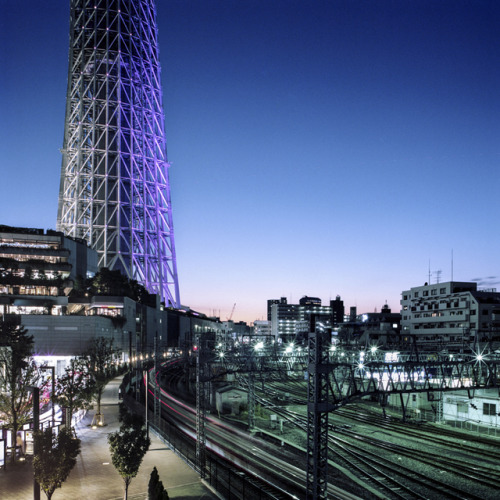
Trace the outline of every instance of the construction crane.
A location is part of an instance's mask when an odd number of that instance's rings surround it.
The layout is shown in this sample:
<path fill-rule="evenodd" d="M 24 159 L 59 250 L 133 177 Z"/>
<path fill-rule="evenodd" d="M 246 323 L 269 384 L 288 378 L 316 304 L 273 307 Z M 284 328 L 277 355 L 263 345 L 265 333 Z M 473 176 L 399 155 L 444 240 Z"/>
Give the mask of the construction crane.
<path fill-rule="evenodd" d="M 235 305 L 233 305 L 231 313 L 229 317 L 227 317 L 227 321 L 231 321 L 233 316 L 236 305 L 236 303 L 233 304 Z"/>

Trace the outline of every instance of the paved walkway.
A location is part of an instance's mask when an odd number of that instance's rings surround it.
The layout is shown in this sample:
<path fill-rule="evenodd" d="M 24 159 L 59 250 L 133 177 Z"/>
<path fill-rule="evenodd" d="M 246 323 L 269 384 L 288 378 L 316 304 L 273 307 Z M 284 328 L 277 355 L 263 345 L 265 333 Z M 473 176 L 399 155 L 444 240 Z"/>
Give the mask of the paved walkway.
<path fill-rule="evenodd" d="M 53 500 L 121 500 L 124 495 L 124 482 L 112 465 L 107 438 L 108 434 L 117 430 L 119 426 L 118 417 L 118 389 L 122 378 L 117 378 L 109 383 L 104 392 L 101 407 L 106 426 L 93 430 L 89 426 L 95 411 L 90 412 L 76 427 L 77 436 L 82 440 L 81 451 L 77 463 L 69 477 L 53 495 Z M 219 498 L 200 481 L 198 474 L 187 465 L 153 434 L 151 434 L 151 445 L 142 463 L 138 474 L 130 483 L 128 495 L 129 500 L 147 499 L 147 490 L 151 472 L 156 465 L 161 480 L 171 499 L 198 500 L 214 500 Z M 0 470 L 0 500 L 29 500 L 33 498 L 33 479 L 31 463 L 17 464 L 13 467 L 8 465 L 6 470 Z M 41 491 L 40 499 L 44 500 L 45 494 Z"/>

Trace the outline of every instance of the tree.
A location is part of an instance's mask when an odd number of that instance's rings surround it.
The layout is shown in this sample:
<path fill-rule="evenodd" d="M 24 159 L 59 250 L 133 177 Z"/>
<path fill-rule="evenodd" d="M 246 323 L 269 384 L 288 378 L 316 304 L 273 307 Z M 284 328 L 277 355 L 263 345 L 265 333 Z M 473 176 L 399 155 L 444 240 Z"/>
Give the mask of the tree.
<path fill-rule="evenodd" d="M 55 390 L 55 400 L 60 406 L 66 408 L 68 426 L 71 426 L 73 412 L 77 409 L 88 407 L 92 399 L 94 387 L 93 380 L 86 368 L 83 360 L 72 358 L 69 365 L 65 370 L 65 374 L 58 378 Z"/>
<path fill-rule="evenodd" d="M 122 274 L 119 270 L 111 270 L 105 267 L 103 267 L 94 277 L 90 279 L 90 287 L 92 295 L 105 295 L 128 296 L 130 295 L 130 284 L 128 278 Z"/>
<path fill-rule="evenodd" d="M 93 397 L 97 404 L 97 409 L 96 416 L 101 416 L 101 400 L 104 388 L 107 383 L 114 375 L 114 370 L 113 363 L 117 353 L 113 346 L 113 339 L 106 339 L 103 337 L 99 337 L 93 339 L 89 348 L 81 358 L 83 365 L 91 377 L 93 390 Z"/>
<path fill-rule="evenodd" d="M 168 494 L 164 487 L 162 482 L 159 477 L 158 471 L 155 466 L 151 473 L 150 480 L 148 486 L 148 500 L 169 500 Z"/>
<path fill-rule="evenodd" d="M 144 424 L 144 418 L 141 414 L 130 412 L 124 402 L 119 402 L 119 413 L 118 418 L 121 423 L 126 427 L 137 427 L 141 428 Z"/>
<path fill-rule="evenodd" d="M 110 448 L 112 463 L 124 481 L 125 487 L 124 499 L 127 500 L 128 496 L 128 488 L 132 480 L 137 474 L 143 458 L 150 446 L 150 440 L 147 436 L 147 432 L 144 426 L 144 420 L 141 418 L 141 422 L 131 425 L 124 422 L 118 431 L 108 435 L 108 441 Z"/>
<path fill-rule="evenodd" d="M 98 295 L 113 296 L 126 296 L 138 302 L 151 305 L 155 305 L 156 296 L 148 292 L 145 287 L 140 284 L 135 280 L 130 280 L 118 270 L 113 270 L 103 267 L 95 276 L 86 280 L 75 283 L 75 287 L 71 294 L 75 296 L 84 296 L 88 294 L 92 296 Z"/>
<path fill-rule="evenodd" d="M 0 368 L 0 418 L 12 431 L 12 442 L 16 442 L 17 431 L 32 418 L 32 408 L 30 402 L 31 394 L 29 390 L 30 386 L 37 386 L 40 378 L 40 373 L 31 356 L 33 347 L 33 337 L 27 335 L 27 331 L 22 326 L 11 321 L 5 321 L 0 324 Z M 11 461 L 15 462 L 15 452 L 11 457 Z"/>
<path fill-rule="evenodd" d="M 33 464 L 34 476 L 49 500 L 50 500 L 56 488 L 60 488 L 69 475 L 76 463 L 80 448 L 81 443 L 79 439 L 73 437 L 70 429 L 65 428 L 60 431 L 56 437 L 50 428 L 43 431 L 36 431 L 34 434 L 34 443 L 35 455 L 33 459 Z"/>

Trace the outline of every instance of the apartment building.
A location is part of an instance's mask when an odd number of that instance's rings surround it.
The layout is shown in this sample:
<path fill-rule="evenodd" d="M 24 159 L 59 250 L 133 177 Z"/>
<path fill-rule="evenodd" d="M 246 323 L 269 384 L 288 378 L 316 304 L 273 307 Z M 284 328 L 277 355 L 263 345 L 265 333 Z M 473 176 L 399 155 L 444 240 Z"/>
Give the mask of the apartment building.
<path fill-rule="evenodd" d="M 410 289 L 402 292 L 401 307 L 402 323 L 402 336 L 411 340 L 413 336 L 421 347 L 432 347 L 439 345 L 450 350 L 457 351 L 472 348 L 480 343 L 500 340 L 500 294 L 494 289 L 478 290 L 476 282 L 461 282 L 452 281 L 442 283 L 428 284 Z"/>

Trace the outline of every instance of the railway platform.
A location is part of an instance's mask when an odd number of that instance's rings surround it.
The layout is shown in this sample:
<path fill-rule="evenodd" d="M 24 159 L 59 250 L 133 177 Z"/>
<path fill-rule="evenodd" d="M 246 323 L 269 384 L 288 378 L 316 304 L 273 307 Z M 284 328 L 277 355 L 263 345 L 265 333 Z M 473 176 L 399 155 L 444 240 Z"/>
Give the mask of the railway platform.
<path fill-rule="evenodd" d="M 121 500 L 124 495 L 124 482 L 112 464 L 107 439 L 108 434 L 117 430 L 119 426 L 118 415 L 118 392 L 122 376 L 111 381 L 106 387 L 102 398 L 101 411 L 104 416 L 105 426 L 95 429 L 90 427 L 94 411 L 90 411 L 76 427 L 77 436 L 81 439 L 81 451 L 76 464 L 69 477 L 53 495 L 53 500 L 86 500 L 90 498 L 97 500 Z M 168 448 L 158 437 L 151 433 L 151 445 L 142 463 L 137 476 L 131 482 L 128 492 L 128 500 L 140 500 L 147 499 L 147 490 L 151 472 L 155 466 L 171 499 L 200 500 L 215 500 L 220 497 L 201 481 L 197 473 L 193 470 Z M 0 499 L 5 500 L 29 500 L 33 498 L 33 474 L 30 460 L 12 466 L 8 463 L 6 470 L 0 470 Z M 42 490 L 39 497 L 44 500 L 45 496 Z"/>

